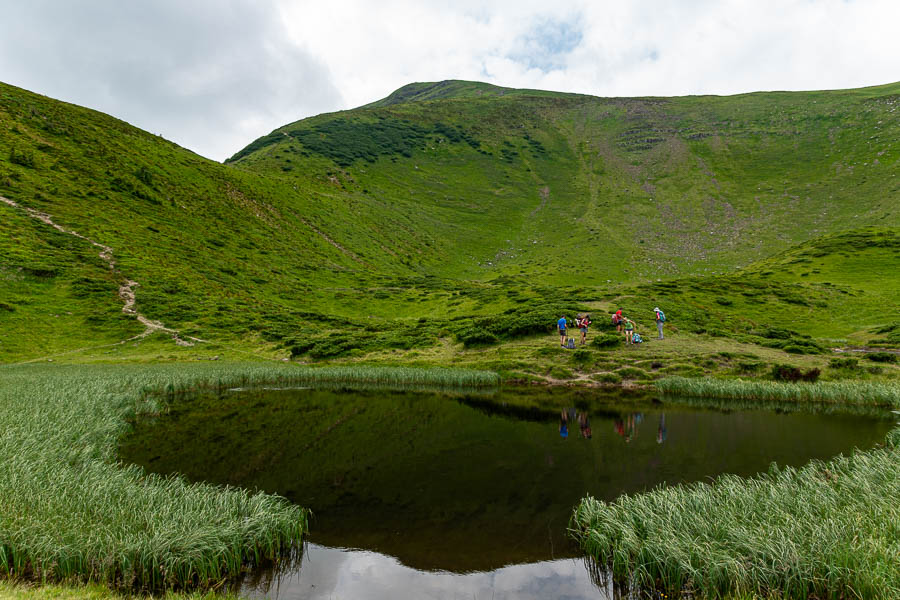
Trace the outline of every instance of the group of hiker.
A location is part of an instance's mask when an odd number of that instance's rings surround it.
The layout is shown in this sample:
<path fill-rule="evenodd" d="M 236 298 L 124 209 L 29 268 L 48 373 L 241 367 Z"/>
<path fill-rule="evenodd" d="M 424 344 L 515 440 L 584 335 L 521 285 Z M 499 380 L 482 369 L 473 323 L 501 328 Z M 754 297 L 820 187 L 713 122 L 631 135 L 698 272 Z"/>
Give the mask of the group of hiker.
<path fill-rule="evenodd" d="M 636 322 L 623 315 L 623 309 L 619 308 L 611 317 L 612 324 L 616 327 L 616 332 L 624 334 L 626 344 L 642 343 L 642 338 L 636 330 Z M 561 347 L 568 348 L 575 348 L 575 339 L 568 337 L 568 318 L 564 315 L 556 322 L 560 338 Z M 590 313 L 577 314 L 574 325 L 580 332 L 580 345 L 585 345 L 588 328 L 591 324 Z M 663 324 L 666 320 L 665 314 L 659 307 L 655 307 L 654 311 L 659 340 L 664 339 L 663 332 Z"/>

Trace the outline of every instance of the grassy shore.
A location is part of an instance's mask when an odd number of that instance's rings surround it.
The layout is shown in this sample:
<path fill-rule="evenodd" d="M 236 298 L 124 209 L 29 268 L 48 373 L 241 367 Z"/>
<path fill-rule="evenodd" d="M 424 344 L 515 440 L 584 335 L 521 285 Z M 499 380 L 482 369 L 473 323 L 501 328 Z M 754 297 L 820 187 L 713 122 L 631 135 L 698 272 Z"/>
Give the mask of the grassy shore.
<path fill-rule="evenodd" d="M 804 383 L 781 383 L 769 381 L 728 380 L 705 378 L 670 377 L 656 381 L 656 387 L 661 393 L 682 396 L 770 402 L 776 402 L 786 404 L 837 404 L 855 406 L 893 407 L 900 406 L 900 385 L 889 383 L 852 381 Z"/>
<path fill-rule="evenodd" d="M 25 582 L 13 582 L 0 580 L 0 599 L 36 600 L 122 600 L 133 597 L 120 593 L 98 584 L 77 585 L 55 584 L 32 585 Z M 169 590 L 164 592 L 142 596 L 143 600 L 226 600 L 239 598 L 235 595 L 212 591 L 198 592 L 177 592 Z"/>
<path fill-rule="evenodd" d="M 116 463 L 115 446 L 131 415 L 161 410 L 165 398 L 191 389 L 343 382 L 479 387 L 497 385 L 497 375 L 459 370 L 350 367 L 311 369 L 289 364 L 180 363 L 164 365 L 0 366 L 0 498 L 0 575 L 34 581 L 93 581 L 115 587 L 154 589 L 213 585 L 239 573 L 247 566 L 279 557 L 298 544 L 306 528 L 306 512 L 278 497 L 154 476 Z M 895 568 L 900 534 L 900 469 L 900 427 L 889 434 L 885 447 L 795 469 L 777 470 L 748 480 L 726 475 L 712 483 L 666 488 L 605 503 L 587 497 L 575 511 L 573 523 L 584 550 L 619 576 L 645 586 L 678 589 L 686 587 L 711 597 L 729 598 L 761 596 L 890 598 L 900 594 L 900 576 Z M 895 387 L 859 383 L 859 387 L 818 384 L 815 389 L 854 390 L 873 405 L 900 406 Z M 0 595 L 25 596 L 39 592 L 6 583 Z M 809 386 L 800 397 L 814 403 Z M 881 396 L 864 391 L 879 388 Z M 786 392 L 772 397 L 785 400 Z"/>
<path fill-rule="evenodd" d="M 0 498 L 0 575 L 45 581 L 80 580 L 138 589 L 213 585 L 242 571 L 243 567 L 278 558 L 299 543 L 308 523 L 306 511 L 270 495 L 201 484 L 190 484 L 179 478 L 147 475 L 137 468 L 116 464 L 115 442 L 127 427 L 126 419 L 135 413 L 159 411 L 161 397 L 200 387 L 217 388 L 265 384 L 283 385 L 341 381 L 348 382 L 445 385 L 496 385 L 496 374 L 460 371 L 354 367 L 329 369 L 307 369 L 271 363 L 231 365 L 191 364 L 74 367 L 38 365 L 2 367 L 0 382 Z"/>
<path fill-rule="evenodd" d="M 772 467 L 768 473 L 747 479 L 725 474 L 713 482 L 660 488 L 645 494 L 623 496 L 610 504 L 587 496 L 574 511 L 572 523 L 575 536 L 588 554 L 611 569 L 616 578 L 644 588 L 676 592 L 687 589 L 702 597 L 723 598 L 745 594 L 783 598 L 856 598 L 887 599 L 900 597 L 900 571 L 897 567 L 900 530 L 900 427 L 888 434 L 884 447 L 811 463 L 799 469 Z M 731 398 L 812 402 L 839 402 L 856 390 L 856 402 L 885 403 L 900 408 L 896 388 L 870 389 L 864 385 L 831 386 L 792 384 L 751 385 L 744 382 L 676 382 L 665 389 L 729 393 Z"/>

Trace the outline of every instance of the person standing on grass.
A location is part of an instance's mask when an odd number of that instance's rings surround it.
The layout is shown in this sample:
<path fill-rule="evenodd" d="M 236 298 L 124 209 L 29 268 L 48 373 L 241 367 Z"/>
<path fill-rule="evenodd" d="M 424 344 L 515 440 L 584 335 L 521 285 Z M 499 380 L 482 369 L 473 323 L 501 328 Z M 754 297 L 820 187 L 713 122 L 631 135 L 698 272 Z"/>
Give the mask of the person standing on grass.
<path fill-rule="evenodd" d="M 658 330 L 658 339 L 664 339 L 663 332 L 663 324 L 665 321 L 665 316 L 663 312 L 657 306 L 654 310 L 656 323 Z"/>
<path fill-rule="evenodd" d="M 635 327 L 635 322 L 628 318 L 623 317 L 625 338 L 626 344 L 633 344 L 633 335 Z"/>
<path fill-rule="evenodd" d="M 622 332 L 623 322 L 622 308 L 619 308 L 614 314 L 612 320 L 616 326 L 616 330 L 619 334 Z"/>
<path fill-rule="evenodd" d="M 586 336 L 588 329 L 588 327 L 591 323 L 589 314 L 585 314 L 576 320 L 576 324 L 579 328 L 581 336 L 581 345 L 584 346 L 586 342 Z"/>
<path fill-rule="evenodd" d="M 561 346 L 566 347 L 567 326 L 567 321 L 565 316 L 563 316 L 557 321 L 558 329 L 561 339 Z"/>

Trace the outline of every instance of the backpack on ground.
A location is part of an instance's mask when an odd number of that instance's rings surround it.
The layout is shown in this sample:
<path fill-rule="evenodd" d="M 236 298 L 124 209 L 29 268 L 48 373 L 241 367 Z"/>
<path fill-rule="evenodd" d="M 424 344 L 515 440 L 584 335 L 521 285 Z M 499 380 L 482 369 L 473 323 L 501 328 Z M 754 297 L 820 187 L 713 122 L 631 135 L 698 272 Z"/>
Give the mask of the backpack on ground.
<path fill-rule="evenodd" d="M 573 338 L 568 338 L 567 341 L 566 348 L 569 349 L 575 349 L 575 339 Z"/>
<path fill-rule="evenodd" d="M 636 331 L 632 336 L 632 343 L 636 343 L 635 344 L 643 342 L 642 338 Z"/>
<path fill-rule="evenodd" d="M 666 318 L 664 313 L 662 310 L 658 310 L 658 317 L 660 322 L 665 322 L 666 320 Z"/>

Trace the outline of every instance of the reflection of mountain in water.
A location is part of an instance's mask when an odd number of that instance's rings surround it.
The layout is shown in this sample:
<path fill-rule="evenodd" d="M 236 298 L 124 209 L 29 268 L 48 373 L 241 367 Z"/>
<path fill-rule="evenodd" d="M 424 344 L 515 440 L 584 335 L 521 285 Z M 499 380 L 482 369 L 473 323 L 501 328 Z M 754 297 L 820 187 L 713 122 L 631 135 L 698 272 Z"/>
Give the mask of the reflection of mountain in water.
<path fill-rule="evenodd" d="M 749 474 L 766 469 L 771 461 L 798 465 L 814 457 L 824 458 L 881 439 L 891 424 L 860 417 L 743 413 L 729 414 L 667 409 L 664 424 L 659 407 L 616 409 L 580 398 L 580 408 L 544 410 L 502 407 L 493 412 L 483 398 L 459 400 L 433 394 L 409 393 L 274 390 L 201 397 L 174 407 L 170 415 L 141 425 L 123 442 L 121 456 L 158 473 L 180 472 L 191 479 L 238 485 L 277 493 L 313 510 L 311 539 L 321 545 L 372 550 L 395 557 L 411 568 L 457 572 L 486 571 L 509 565 L 579 555 L 565 533 L 572 507 L 586 494 L 609 500 L 665 482 L 693 481 L 724 472 Z M 583 414 L 588 416 L 592 438 L 583 437 Z M 562 419 L 567 420 L 567 438 L 561 437 Z"/>

